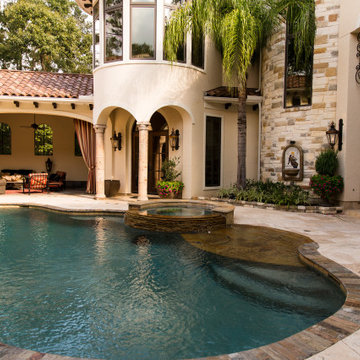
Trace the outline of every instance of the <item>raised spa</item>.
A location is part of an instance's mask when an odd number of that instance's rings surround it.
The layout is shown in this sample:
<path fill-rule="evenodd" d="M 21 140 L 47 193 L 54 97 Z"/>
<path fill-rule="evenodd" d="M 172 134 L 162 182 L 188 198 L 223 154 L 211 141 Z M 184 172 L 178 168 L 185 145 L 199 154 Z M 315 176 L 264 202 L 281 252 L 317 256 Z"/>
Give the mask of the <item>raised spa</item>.
<path fill-rule="evenodd" d="M 34 209 L 0 209 L 0 342 L 27 349 L 70 356 L 114 360 L 170 360 L 196 358 L 238 352 L 277 341 L 309 327 L 334 313 L 343 304 L 344 296 L 337 286 L 317 273 L 306 268 L 299 262 L 296 252 L 297 246 L 310 240 L 296 234 L 265 228 L 234 225 L 206 234 L 155 233 L 125 226 L 121 217 L 87 216 L 74 216 Z"/>
<path fill-rule="evenodd" d="M 125 215 L 125 224 L 135 228 L 163 232 L 179 232 L 183 233 L 202 232 L 207 232 L 222 228 L 233 223 L 233 219 L 234 207 L 231 205 L 211 202 L 189 201 L 180 201 L 176 200 L 160 201 L 153 201 L 141 202 L 133 204 L 129 204 L 129 209 Z"/>

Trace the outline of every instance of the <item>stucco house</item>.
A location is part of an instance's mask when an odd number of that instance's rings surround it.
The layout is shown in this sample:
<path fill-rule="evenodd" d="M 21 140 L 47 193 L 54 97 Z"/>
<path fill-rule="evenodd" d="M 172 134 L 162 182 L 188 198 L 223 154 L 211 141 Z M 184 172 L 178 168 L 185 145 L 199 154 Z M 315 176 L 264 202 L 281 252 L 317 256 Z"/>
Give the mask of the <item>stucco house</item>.
<path fill-rule="evenodd" d="M 237 168 L 237 94 L 223 82 L 221 59 L 211 40 L 197 41 L 187 34 L 186 45 L 179 53 L 177 62 L 171 63 L 164 56 L 163 42 L 165 22 L 178 2 L 170 0 L 116 0 L 110 1 L 76 0 L 80 7 L 94 18 L 94 75 L 57 74 L 0 70 L 0 122 L 11 128 L 11 150 L 0 147 L 0 168 L 29 168 L 39 171 L 45 170 L 44 161 L 51 156 L 55 170 L 67 171 L 67 181 L 87 181 L 89 171 L 96 174 L 96 198 L 105 198 L 105 183 L 115 185 L 115 191 L 121 193 L 137 193 L 139 199 L 144 200 L 155 190 L 155 183 L 160 178 L 162 161 L 167 158 L 179 157 L 184 185 L 183 197 L 211 196 L 221 188 L 235 183 Z M 339 152 L 340 166 L 339 172 L 344 177 L 345 187 L 341 200 L 346 207 L 358 207 L 360 203 L 360 140 L 360 122 L 358 118 L 360 107 L 360 87 L 355 76 L 360 59 L 357 55 L 360 42 L 357 38 L 360 28 L 360 3 L 355 0 L 316 0 L 317 31 L 311 73 L 294 72 L 291 66 L 291 36 L 287 35 L 285 24 L 272 38 L 268 45 L 253 63 L 248 73 L 247 122 L 247 178 L 280 181 L 296 181 L 301 185 L 308 185 L 309 179 L 315 172 L 315 158 L 327 144 L 326 132 L 333 121 L 338 129 L 339 119 L 343 120 L 343 146 Z M 96 154 L 91 164 L 75 154 L 75 127 L 73 119 L 86 123 L 95 131 Z M 53 140 L 52 153 L 36 153 L 32 123 L 51 126 Z M 288 165 L 283 153 L 289 146 L 294 145 L 301 155 L 301 176 L 284 177 L 284 168 Z"/>

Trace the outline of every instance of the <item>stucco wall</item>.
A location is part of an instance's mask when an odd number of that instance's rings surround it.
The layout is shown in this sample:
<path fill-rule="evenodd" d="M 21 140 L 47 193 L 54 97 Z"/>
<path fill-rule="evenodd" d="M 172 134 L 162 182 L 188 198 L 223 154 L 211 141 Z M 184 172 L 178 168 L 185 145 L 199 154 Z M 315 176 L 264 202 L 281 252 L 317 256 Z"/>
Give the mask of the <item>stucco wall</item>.
<path fill-rule="evenodd" d="M 344 119 L 343 149 L 339 154 L 341 168 L 340 170 L 344 180 L 345 185 L 341 200 L 346 201 L 346 206 L 351 207 L 360 207 L 360 163 L 359 159 L 360 149 L 359 134 L 360 136 L 360 123 L 359 119 L 360 109 L 360 85 L 356 83 L 355 79 L 356 67 L 359 63 L 360 58 L 356 56 L 358 43 L 357 36 L 360 30 L 360 2 L 356 0 L 342 0 L 340 14 L 339 41 L 338 91 L 337 102 L 337 119 Z"/>
<path fill-rule="evenodd" d="M 11 139 L 12 151 L 11 155 L 0 155 L 0 169 L 31 169 L 37 172 L 46 171 L 45 162 L 48 157 L 53 161 L 53 167 L 52 172 L 63 171 L 67 172 L 67 180 L 74 181 L 85 181 L 87 178 L 87 169 L 82 158 L 74 156 L 74 127 L 72 118 L 62 117 L 47 115 L 36 115 L 36 124 L 46 123 L 53 129 L 53 145 L 54 147 L 53 156 L 38 156 L 34 155 L 34 132 L 32 128 L 22 126 L 28 126 L 33 123 L 34 119 L 33 114 L 0 114 L 0 121 L 8 124 L 11 128 Z"/>
<path fill-rule="evenodd" d="M 304 163 L 305 167 L 303 184 L 308 184 L 310 178 L 315 172 L 315 158 L 327 143 L 325 133 L 331 121 L 336 121 L 337 79 L 339 28 L 340 0 L 316 0 L 317 29 L 314 52 L 313 88 L 312 105 L 308 106 L 284 109 L 283 102 L 284 88 L 285 54 L 285 26 L 275 35 L 274 35 L 263 53 L 262 71 L 263 75 L 263 101 L 261 167 L 261 176 L 263 180 L 270 179 L 274 181 L 281 180 L 281 170 L 282 150 L 293 140 L 304 149 Z"/>

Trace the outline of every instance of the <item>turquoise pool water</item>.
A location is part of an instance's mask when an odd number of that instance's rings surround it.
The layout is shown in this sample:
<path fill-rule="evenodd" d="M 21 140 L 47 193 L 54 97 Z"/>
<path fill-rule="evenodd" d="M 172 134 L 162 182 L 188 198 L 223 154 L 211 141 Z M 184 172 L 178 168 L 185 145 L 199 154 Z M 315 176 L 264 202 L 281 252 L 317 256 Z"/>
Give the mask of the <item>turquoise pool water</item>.
<path fill-rule="evenodd" d="M 109 360 L 136 359 L 171 360 L 229 353 L 259 346 L 278 340 L 308 327 L 335 312 L 343 303 L 344 297 L 337 287 L 319 275 L 305 268 L 272 266 L 233 260 L 205 252 L 191 246 L 180 235 L 152 233 L 125 227 L 121 218 L 70 216 L 33 209 L 0 209 L 0 342 L 40 351 L 80 357 L 104 358 Z"/>
<path fill-rule="evenodd" d="M 207 208 L 195 207 L 183 207 L 179 206 L 175 207 L 171 206 L 164 206 L 146 210 L 147 214 L 154 215 L 175 216 L 186 217 L 197 216 L 201 216 L 208 215 L 212 214 L 211 210 L 205 209 Z"/>

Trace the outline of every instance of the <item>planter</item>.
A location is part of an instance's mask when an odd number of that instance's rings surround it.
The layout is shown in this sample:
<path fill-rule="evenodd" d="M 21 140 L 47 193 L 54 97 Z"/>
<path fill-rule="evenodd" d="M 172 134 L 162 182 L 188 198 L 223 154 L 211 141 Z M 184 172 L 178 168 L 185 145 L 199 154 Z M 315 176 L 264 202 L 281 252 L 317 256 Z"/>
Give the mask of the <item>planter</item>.
<path fill-rule="evenodd" d="M 157 188 L 157 192 L 160 198 L 165 199 L 181 199 L 182 197 L 182 190 L 181 190 L 175 195 L 176 194 L 172 192 L 166 195 L 165 195 L 158 189 Z"/>

